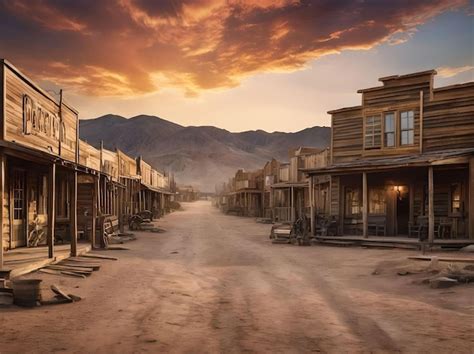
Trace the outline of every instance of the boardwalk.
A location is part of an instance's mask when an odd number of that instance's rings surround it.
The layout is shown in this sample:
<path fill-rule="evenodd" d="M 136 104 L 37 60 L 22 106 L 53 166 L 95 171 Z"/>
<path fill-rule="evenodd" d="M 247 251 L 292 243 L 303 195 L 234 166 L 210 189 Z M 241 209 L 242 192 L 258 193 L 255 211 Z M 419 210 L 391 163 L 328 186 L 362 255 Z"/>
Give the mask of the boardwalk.
<path fill-rule="evenodd" d="M 102 352 L 106 353 L 139 352 L 235 353 L 246 352 L 370 352 L 385 351 L 420 352 L 471 352 L 473 314 L 471 285 L 442 291 L 411 283 L 409 277 L 390 276 L 381 271 L 379 275 L 372 275 L 374 268 L 393 263 L 416 251 L 372 250 L 359 248 L 301 247 L 271 244 L 268 239 L 269 225 L 256 224 L 253 219 L 222 215 L 205 201 L 185 205 L 185 210 L 167 216 L 158 223 L 168 231 L 162 234 L 138 233 L 139 240 L 128 244 L 130 251 L 108 251 L 108 255 L 118 255 L 119 261 L 104 262 L 101 270 L 88 279 L 80 280 L 43 275 L 45 283 L 58 282 L 69 291 L 85 297 L 84 301 L 74 304 L 39 308 L 28 310 L 14 308 L 0 311 L 0 341 L 3 345 L 1 353 L 26 352 Z"/>

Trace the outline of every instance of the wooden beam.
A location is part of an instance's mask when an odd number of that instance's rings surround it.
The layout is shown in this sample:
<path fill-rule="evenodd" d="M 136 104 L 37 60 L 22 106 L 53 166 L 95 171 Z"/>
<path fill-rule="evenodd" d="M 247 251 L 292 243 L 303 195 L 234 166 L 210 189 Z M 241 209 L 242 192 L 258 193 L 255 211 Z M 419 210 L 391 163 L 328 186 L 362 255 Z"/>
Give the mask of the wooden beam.
<path fill-rule="evenodd" d="M 424 108 L 423 106 L 424 94 L 422 90 L 420 92 L 420 97 L 419 120 L 419 152 L 422 153 L 423 153 L 423 120 Z"/>
<path fill-rule="evenodd" d="M 434 180 L 433 167 L 429 165 L 428 172 L 428 240 L 431 244 L 434 240 Z"/>
<path fill-rule="evenodd" d="M 92 227 L 91 234 L 91 244 L 92 248 L 95 248 L 96 242 L 96 223 L 98 211 L 100 196 L 99 198 L 99 193 L 100 181 L 99 177 L 96 177 L 94 183 L 93 189 L 92 208 L 92 223 L 91 229 Z"/>
<path fill-rule="evenodd" d="M 314 211 L 315 207 L 314 198 L 314 181 L 313 176 L 310 176 L 309 181 L 309 188 L 310 214 L 310 223 L 311 235 L 315 235 L 315 218 Z"/>
<path fill-rule="evenodd" d="M 56 212 L 55 208 L 56 202 L 56 163 L 51 163 L 49 170 L 49 175 L 48 202 L 49 206 L 48 211 L 48 231 L 47 235 L 48 253 L 48 258 L 54 258 L 54 250 L 55 228 L 55 224 Z"/>
<path fill-rule="evenodd" d="M 78 184 L 78 178 L 77 171 L 74 171 L 72 175 L 71 181 L 71 185 L 70 218 L 70 223 L 71 245 L 71 256 L 77 256 L 77 233 L 78 229 L 77 218 L 77 205 L 78 187 L 77 182 Z"/>
<path fill-rule="evenodd" d="M 1 62 L 0 69 L 0 140 L 4 140 L 6 133 L 6 125 L 5 121 L 6 117 L 6 85 L 5 66 L 3 61 L 0 61 Z"/>
<path fill-rule="evenodd" d="M 362 212 L 363 222 L 363 235 L 366 239 L 368 236 L 368 196 L 367 177 L 367 173 L 363 171 L 362 178 L 362 184 L 363 204 Z"/>
<path fill-rule="evenodd" d="M 291 198 L 290 205 L 290 212 L 291 222 L 295 222 L 295 215 L 294 198 L 294 188 L 292 187 L 290 187 Z"/>
<path fill-rule="evenodd" d="M 5 190 L 5 177 L 6 159 L 3 150 L 1 150 L 0 153 L 0 209 L 1 207 L 0 214 L 0 269 L 4 268 L 3 267 L 4 259 L 3 250 L 4 246 L 3 245 L 3 241 L 4 237 L 3 236 L 5 216 L 4 213 L 4 208 L 5 200 L 4 202 Z"/>
<path fill-rule="evenodd" d="M 474 157 L 471 157 L 469 163 L 469 184 L 468 188 L 469 192 L 469 211 L 468 215 L 469 229 L 469 239 L 474 239 Z"/>

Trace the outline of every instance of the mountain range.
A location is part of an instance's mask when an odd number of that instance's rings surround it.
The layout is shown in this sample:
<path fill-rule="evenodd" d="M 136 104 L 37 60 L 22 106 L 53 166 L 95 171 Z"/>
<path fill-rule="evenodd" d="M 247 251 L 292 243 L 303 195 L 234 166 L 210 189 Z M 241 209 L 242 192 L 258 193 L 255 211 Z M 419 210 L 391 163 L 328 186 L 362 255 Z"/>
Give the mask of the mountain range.
<path fill-rule="evenodd" d="M 330 140 L 330 128 L 316 126 L 292 133 L 278 132 L 270 133 L 262 130 L 239 132 L 235 133 L 212 126 L 183 126 L 155 116 L 141 115 L 130 118 L 110 114 L 96 118 L 80 121 L 80 138 L 99 148 L 101 140 L 107 149 L 119 148 L 132 157 L 141 156 L 158 170 L 174 172 L 177 184 L 191 184 L 206 192 L 214 192 L 215 185 L 226 181 L 240 168 L 247 170 L 262 168 L 265 163 L 273 157 L 281 161 L 288 161 L 288 150 L 299 146 L 328 147 Z"/>

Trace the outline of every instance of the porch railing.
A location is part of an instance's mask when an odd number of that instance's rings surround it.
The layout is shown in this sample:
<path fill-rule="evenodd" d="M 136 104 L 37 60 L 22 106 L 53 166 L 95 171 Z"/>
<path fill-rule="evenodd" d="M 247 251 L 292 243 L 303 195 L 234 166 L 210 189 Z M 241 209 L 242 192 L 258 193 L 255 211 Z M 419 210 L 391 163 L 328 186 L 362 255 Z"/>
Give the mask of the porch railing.
<path fill-rule="evenodd" d="M 274 208 L 273 209 L 273 219 L 274 221 L 285 222 L 291 222 L 292 220 L 292 211 L 294 211 L 294 208 L 286 207 L 276 207 Z"/>

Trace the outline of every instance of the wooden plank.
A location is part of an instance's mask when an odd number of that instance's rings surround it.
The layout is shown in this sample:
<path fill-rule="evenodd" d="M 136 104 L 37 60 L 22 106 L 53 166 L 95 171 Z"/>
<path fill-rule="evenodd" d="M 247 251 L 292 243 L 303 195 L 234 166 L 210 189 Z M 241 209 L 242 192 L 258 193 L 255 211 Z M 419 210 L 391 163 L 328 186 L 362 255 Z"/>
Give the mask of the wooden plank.
<path fill-rule="evenodd" d="M 39 272 L 47 274 L 65 276 L 70 277 L 81 278 L 85 279 L 86 277 L 85 275 L 73 272 L 56 270 L 43 268 L 38 270 Z"/>
<path fill-rule="evenodd" d="M 87 263 L 79 261 L 80 262 L 70 261 L 64 261 L 56 264 L 68 267 L 83 268 L 89 268 L 93 270 L 93 271 L 97 271 L 100 270 L 100 264 L 91 263 Z"/>
<path fill-rule="evenodd" d="M 94 181 L 93 191 L 92 206 L 92 212 L 91 241 L 91 247 L 94 248 L 96 247 L 96 241 L 97 243 L 96 236 L 96 223 L 97 219 L 98 211 L 100 207 L 100 197 L 99 193 L 100 189 L 99 190 L 100 184 L 100 178 L 101 177 L 97 176 Z"/>
<path fill-rule="evenodd" d="M 57 264 L 51 264 L 44 268 L 62 270 L 75 271 L 87 273 L 91 273 L 94 271 L 93 268 L 84 267 L 78 266 L 73 266 Z"/>
<path fill-rule="evenodd" d="M 58 295 L 59 295 L 68 300 L 72 302 L 73 301 L 71 297 L 69 296 L 57 286 L 53 284 L 52 286 L 51 284 L 51 290 Z"/>
<path fill-rule="evenodd" d="M 419 152 L 422 153 L 423 153 L 423 122 L 424 96 L 424 91 L 422 90 L 420 91 L 420 95 L 419 102 L 420 100 L 419 115 Z"/>
<path fill-rule="evenodd" d="M 0 68 L 0 140 L 4 140 L 5 136 L 5 132 L 6 126 L 5 122 L 6 114 L 6 104 L 5 106 L 6 98 L 6 85 L 5 70 L 5 66 L 3 60 L 0 60 L 1 65 Z"/>
<path fill-rule="evenodd" d="M 94 258 L 110 260 L 118 260 L 118 258 L 109 256 L 105 256 L 101 255 L 88 253 L 81 256 L 82 257 L 90 258 Z"/>
<path fill-rule="evenodd" d="M 78 174 L 75 170 L 72 175 L 71 182 L 71 188 L 72 190 L 70 204 L 70 222 L 71 244 L 71 256 L 77 256 L 77 235 L 78 227 L 77 218 L 78 208 L 77 204 L 78 194 Z"/>
<path fill-rule="evenodd" d="M 438 261 L 445 262 L 453 262 L 470 263 L 474 263 L 474 258 L 466 258 L 446 257 L 436 257 Z M 406 258 L 413 260 L 426 261 L 430 261 L 435 257 L 430 256 L 410 256 Z"/>
<path fill-rule="evenodd" d="M 4 231 L 3 225 L 6 219 L 4 213 L 4 206 L 5 184 L 5 176 L 6 158 L 3 150 L 0 150 L 0 209 L 1 207 L 0 214 L 0 269 L 4 268 L 3 267 L 4 261 L 4 255 L 3 251 L 4 247 L 3 243 L 4 239 L 3 235 Z"/>
<path fill-rule="evenodd" d="M 474 239 L 474 157 L 471 157 L 469 161 L 469 184 L 468 188 L 469 194 L 469 209 L 468 213 L 469 231 L 469 239 Z"/>
<path fill-rule="evenodd" d="M 367 173 L 363 171 L 362 178 L 362 186 L 363 202 L 362 209 L 363 229 L 363 235 L 366 239 L 368 236 L 368 202 Z"/>
<path fill-rule="evenodd" d="M 48 258 L 54 258 L 54 246 L 55 224 L 55 220 L 56 214 L 55 210 L 56 200 L 56 193 L 55 189 L 56 183 L 56 167 L 55 163 L 52 163 L 49 168 L 49 174 L 48 179 L 49 183 L 48 190 L 48 226 L 47 230 Z"/>
<path fill-rule="evenodd" d="M 434 184 L 433 167 L 429 165 L 428 172 L 428 240 L 431 244 L 434 240 Z"/>

